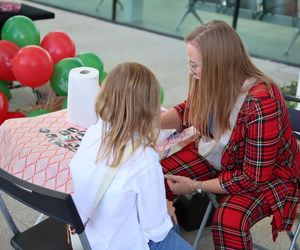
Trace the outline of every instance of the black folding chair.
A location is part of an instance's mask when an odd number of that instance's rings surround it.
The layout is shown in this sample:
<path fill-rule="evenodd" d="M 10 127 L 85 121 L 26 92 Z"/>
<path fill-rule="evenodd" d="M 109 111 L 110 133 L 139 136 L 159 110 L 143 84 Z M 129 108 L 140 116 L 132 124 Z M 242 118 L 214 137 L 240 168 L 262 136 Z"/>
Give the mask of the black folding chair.
<path fill-rule="evenodd" d="M 71 196 L 71 195 L 48 189 L 22 180 L 8 173 L 2 169 L 0 169 L 0 190 L 1 190 L 20 202 L 50 217 L 22 232 L 19 231 L 12 218 L 0 194 L 0 207 L 5 219 L 13 233 L 13 237 L 11 239 L 11 246 L 16 249 L 21 250 L 69 250 L 66 240 L 66 224 L 72 225 L 78 233 L 82 244 L 85 250 L 91 250 L 91 248 L 84 230 L 85 228 L 78 212 Z"/>
<path fill-rule="evenodd" d="M 210 200 L 197 233 L 193 246 L 194 249 L 198 249 L 199 242 L 203 231 L 206 225 L 213 207 L 213 205 L 216 209 L 219 205 L 215 195 L 210 193 L 206 193 L 206 194 Z M 294 133 L 298 141 L 299 139 L 300 141 L 300 110 L 292 109 L 293 108 L 288 108 L 290 118 L 292 122 L 293 130 Z M 298 223 L 295 232 L 289 231 L 287 233 L 291 241 L 290 245 L 289 250 L 293 250 L 294 249 L 298 250 L 299 248 L 296 242 L 300 232 L 300 222 L 298 219 Z M 285 100 L 295 102 L 300 104 L 300 99 L 292 96 L 286 95 L 284 95 Z M 253 243 L 253 245 L 256 249 L 263 250 L 268 250 L 268 248 L 266 248 L 256 243 Z"/>

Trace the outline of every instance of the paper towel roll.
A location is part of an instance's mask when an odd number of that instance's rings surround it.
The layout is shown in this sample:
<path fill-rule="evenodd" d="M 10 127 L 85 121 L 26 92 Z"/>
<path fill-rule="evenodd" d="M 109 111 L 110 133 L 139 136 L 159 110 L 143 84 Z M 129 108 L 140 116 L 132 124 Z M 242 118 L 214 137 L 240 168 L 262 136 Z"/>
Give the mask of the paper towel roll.
<path fill-rule="evenodd" d="M 88 67 L 79 67 L 73 69 L 69 72 L 68 87 L 68 99 L 67 118 L 70 123 L 77 125 L 81 127 L 86 128 L 96 123 L 97 117 L 95 111 L 95 100 L 97 95 L 100 90 L 99 83 L 99 71 L 96 69 Z"/>

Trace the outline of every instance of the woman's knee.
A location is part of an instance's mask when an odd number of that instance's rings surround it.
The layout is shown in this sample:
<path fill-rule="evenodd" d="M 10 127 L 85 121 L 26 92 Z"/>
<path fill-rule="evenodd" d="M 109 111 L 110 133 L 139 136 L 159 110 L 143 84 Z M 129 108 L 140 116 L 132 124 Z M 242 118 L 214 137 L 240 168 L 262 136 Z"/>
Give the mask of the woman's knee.
<path fill-rule="evenodd" d="M 252 249 L 252 241 L 250 232 L 249 221 L 246 215 L 241 210 L 232 208 L 223 207 L 217 208 L 214 215 L 213 219 L 212 230 L 215 249 L 244 249 L 242 250 L 248 249 Z"/>
<path fill-rule="evenodd" d="M 227 228 L 234 231 L 242 232 L 247 234 L 250 230 L 251 220 L 245 211 L 245 210 L 240 209 L 236 209 L 232 207 L 228 206 L 228 203 L 226 207 L 218 207 L 215 212 L 213 217 L 212 230 L 226 230 L 226 227 Z"/>

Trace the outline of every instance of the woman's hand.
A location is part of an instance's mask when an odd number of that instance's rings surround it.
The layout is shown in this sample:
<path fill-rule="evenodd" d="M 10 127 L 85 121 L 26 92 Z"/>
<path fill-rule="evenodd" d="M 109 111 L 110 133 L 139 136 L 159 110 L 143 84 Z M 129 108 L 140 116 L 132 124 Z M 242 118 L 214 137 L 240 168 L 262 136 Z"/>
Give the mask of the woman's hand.
<path fill-rule="evenodd" d="M 163 112 L 160 116 L 160 121 L 161 129 L 174 129 L 174 127 L 177 131 L 179 129 L 181 125 L 181 121 L 177 112 L 174 108 L 173 108 L 165 112 Z"/>
<path fill-rule="evenodd" d="M 182 176 L 166 175 L 165 174 L 165 178 L 167 179 L 167 182 L 172 192 L 175 194 L 181 195 L 182 194 L 192 193 L 194 190 L 193 191 L 194 186 L 194 182 L 190 178 Z"/>
<path fill-rule="evenodd" d="M 168 213 L 171 218 L 173 222 L 173 223 L 177 225 L 178 223 L 177 217 L 175 213 L 175 208 L 172 201 L 169 201 L 168 199 L 166 200 L 167 204 L 167 209 Z"/>

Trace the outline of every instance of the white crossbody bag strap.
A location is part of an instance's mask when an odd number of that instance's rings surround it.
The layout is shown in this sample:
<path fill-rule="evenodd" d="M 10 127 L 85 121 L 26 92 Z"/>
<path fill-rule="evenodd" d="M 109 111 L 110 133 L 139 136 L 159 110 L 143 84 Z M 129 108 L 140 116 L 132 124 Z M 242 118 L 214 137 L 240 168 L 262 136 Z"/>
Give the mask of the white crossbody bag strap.
<path fill-rule="evenodd" d="M 100 185 L 91 211 L 90 217 L 88 219 L 85 224 L 86 225 L 89 219 L 97 207 L 104 195 L 108 188 L 112 182 L 121 165 L 127 160 L 130 154 L 131 150 L 131 145 L 127 145 L 124 150 L 124 152 L 121 160 L 119 164 L 115 167 L 109 167 Z"/>
<path fill-rule="evenodd" d="M 119 164 L 115 167 L 109 167 L 106 174 L 105 175 L 102 182 L 100 183 L 92 209 L 89 217 L 85 223 L 84 222 L 85 227 L 90 218 L 100 202 L 108 188 L 112 182 L 121 165 L 128 159 L 132 149 L 131 144 L 125 147 L 123 155 L 121 160 Z M 72 247 L 73 250 L 84 250 L 82 245 L 78 234 L 77 233 L 73 234 L 69 233 L 69 235 Z"/>

